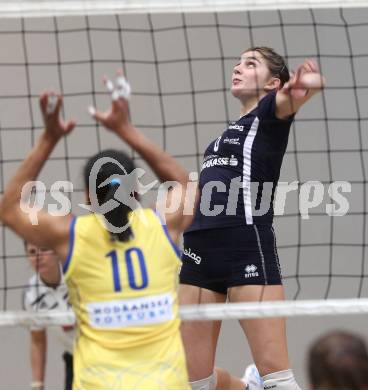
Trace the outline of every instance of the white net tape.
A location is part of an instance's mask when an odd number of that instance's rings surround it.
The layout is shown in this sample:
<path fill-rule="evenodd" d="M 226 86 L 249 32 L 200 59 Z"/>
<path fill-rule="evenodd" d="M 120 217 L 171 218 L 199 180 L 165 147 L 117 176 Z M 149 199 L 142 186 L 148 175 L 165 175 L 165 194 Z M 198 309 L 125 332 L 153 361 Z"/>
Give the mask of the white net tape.
<path fill-rule="evenodd" d="M 295 9 L 321 8 L 364 7 L 368 6 L 368 0 L 253 0 L 160 0 L 108 0 L 104 1 L 98 0 L 91 1 L 83 0 L 63 0 L 61 1 L 51 0 L 38 1 L 30 0 L 24 1 L 0 1 L 0 17 L 37 17 L 71 15 L 105 15 L 123 13 L 190 12 L 228 12 L 242 10 L 252 11 L 256 10 Z"/>
<path fill-rule="evenodd" d="M 186 305 L 180 308 L 180 315 L 183 320 L 214 320 L 237 319 L 249 319 L 277 317 L 290 317 L 353 314 L 368 314 L 368 299 L 342 299 L 334 300 L 329 300 L 280 301 L 268 302 L 237 303 L 217 304 Z M 25 311 L 8 311 L 0 314 L 0 326 L 29 326 L 34 325 L 38 326 L 67 325 L 72 325 L 75 321 L 75 316 L 72 312 L 53 311 L 34 313 L 29 313 Z"/>

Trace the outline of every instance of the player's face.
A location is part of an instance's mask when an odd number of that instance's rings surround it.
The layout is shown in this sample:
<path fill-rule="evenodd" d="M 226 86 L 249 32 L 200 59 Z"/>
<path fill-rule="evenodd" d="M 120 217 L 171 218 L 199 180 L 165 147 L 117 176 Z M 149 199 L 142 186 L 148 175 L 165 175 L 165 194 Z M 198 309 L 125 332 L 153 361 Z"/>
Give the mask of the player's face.
<path fill-rule="evenodd" d="M 234 97 L 236 97 L 240 99 L 258 96 L 264 92 L 266 86 L 271 78 L 271 75 L 264 58 L 258 51 L 250 51 L 242 54 L 242 55 L 239 61 L 235 66 L 233 70 L 232 79 L 231 91 Z"/>
<path fill-rule="evenodd" d="M 55 255 L 53 251 L 46 248 L 39 248 L 32 244 L 28 243 L 26 247 L 27 255 L 33 269 L 37 272 L 41 273 L 45 273 L 49 271 L 54 265 L 57 260 Z"/>

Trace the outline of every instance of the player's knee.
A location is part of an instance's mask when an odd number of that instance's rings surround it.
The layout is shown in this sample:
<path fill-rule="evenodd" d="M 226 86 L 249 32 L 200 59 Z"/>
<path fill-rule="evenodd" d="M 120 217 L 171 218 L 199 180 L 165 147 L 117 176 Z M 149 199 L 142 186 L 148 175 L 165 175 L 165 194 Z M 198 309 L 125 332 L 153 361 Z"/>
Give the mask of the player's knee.
<path fill-rule="evenodd" d="M 197 381 L 189 382 L 192 390 L 215 390 L 217 382 L 217 375 L 215 371 L 212 375 L 206 378 Z"/>
<path fill-rule="evenodd" d="M 293 371 L 289 369 L 290 370 L 285 370 L 271 373 L 262 377 L 264 384 L 264 390 L 301 390 L 297 383 L 293 374 Z"/>

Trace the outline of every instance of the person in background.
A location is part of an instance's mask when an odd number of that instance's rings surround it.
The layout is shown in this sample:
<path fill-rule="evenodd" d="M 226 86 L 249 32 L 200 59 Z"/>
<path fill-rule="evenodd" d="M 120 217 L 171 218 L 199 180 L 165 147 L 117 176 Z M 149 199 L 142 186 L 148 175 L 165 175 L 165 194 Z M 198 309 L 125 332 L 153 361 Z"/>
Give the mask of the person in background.
<path fill-rule="evenodd" d="M 25 243 L 25 248 L 28 258 L 35 273 L 29 280 L 28 285 L 24 292 L 23 301 L 24 309 L 30 312 L 47 311 L 57 310 L 62 311 L 72 310 L 68 300 L 68 294 L 66 285 L 64 283 L 61 270 L 58 259 L 53 251 L 47 248 L 40 248 L 30 243 Z M 44 381 L 46 369 L 47 343 L 47 333 L 46 328 L 39 326 L 32 326 L 30 329 L 31 339 L 30 354 L 32 374 L 31 388 L 35 390 L 42 390 L 45 388 Z M 64 347 L 63 359 L 65 364 L 65 390 L 71 390 L 73 378 L 73 355 L 72 357 L 73 343 L 75 334 L 73 326 L 64 326 L 62 327 L 51 327 L 50 330 L 55 332 Z M 46 284 L 43 280 L 47 280 L 51 282 Z"/>
<path fill-rule="evenodd" d="M 326 334 L 317 339 L 310 348 L 308 356 L 308 372 L 310 384 L 310 390 L 368 390 L 368 355 L 367 346 L 363 338 L 357 335 L 344 331 L 335 331 Z"/>

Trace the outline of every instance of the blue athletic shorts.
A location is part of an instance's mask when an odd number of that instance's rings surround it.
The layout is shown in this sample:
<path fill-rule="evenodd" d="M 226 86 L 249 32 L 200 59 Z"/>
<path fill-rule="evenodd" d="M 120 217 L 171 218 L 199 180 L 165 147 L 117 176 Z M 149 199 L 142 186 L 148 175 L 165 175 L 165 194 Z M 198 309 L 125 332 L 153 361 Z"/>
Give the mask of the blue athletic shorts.
<path fill-rule="evenodd" d="M 276 239 L 273 227 L 269 225 L 247 225 L 242 226 L 193 231 L 184 234 L 184 248 L 182 256 L 182 267 L 180 273 L 180 283 L 192 285 L 208 289 L 219 293 L 226 294 L 229 287 L 248 285 L 282 285 L 282 279 L 276 244 Z"/>

